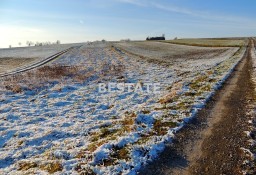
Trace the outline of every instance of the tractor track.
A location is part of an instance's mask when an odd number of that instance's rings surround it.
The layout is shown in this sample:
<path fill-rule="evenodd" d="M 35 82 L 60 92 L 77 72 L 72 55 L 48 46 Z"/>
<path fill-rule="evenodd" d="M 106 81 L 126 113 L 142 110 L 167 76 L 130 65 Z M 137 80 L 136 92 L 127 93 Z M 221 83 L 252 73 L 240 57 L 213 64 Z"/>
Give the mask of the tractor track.
<path fill-rule="evenodd" d="M 253 40 L 251 40 L 241 61 L 236 67 L 234 71 L 219 91 L 213 96 L 211 101 L 207 104 L 205 108 L 201 110 L 193 120 L 178 132 L 172 144 L 168 145 L 163 153 L 156 160 L 145 167 L 138 173 L 150 175 L 150 174 L 193 175 L 215 175 L 219 174 L 232 175 L 238 175 L 242 174 L 243 166 L 242 168 L 243 162 L 246 159 L 241 148 L 246 148 L 248 138 L 244 132 L 248 130 L 248 118 L 246 114 L 249 111 L 245 108 L 252 99 L 254 87 L 251 80 L 252 62 L 252 57 L 250 53 Z"/>

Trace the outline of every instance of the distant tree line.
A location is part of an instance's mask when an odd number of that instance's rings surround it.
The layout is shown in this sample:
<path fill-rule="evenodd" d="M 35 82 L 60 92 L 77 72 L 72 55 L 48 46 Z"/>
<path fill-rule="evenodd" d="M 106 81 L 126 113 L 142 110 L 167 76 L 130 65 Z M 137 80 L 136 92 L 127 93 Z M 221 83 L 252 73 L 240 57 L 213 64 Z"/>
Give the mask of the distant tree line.
<path fill-rule="evenodd" d="M 43 42 L 35 42 L 35 43 L 31 41 L 27 41 L 26 44 L 28 47 L 33 46 L 42 46 L 51 45 L 60 44 L 61 43 L 60 40 L 55 41 L 57 42 L 49 42 L 51 41 Z M 20 47 L 22 45 L 20 41 L 19 44 Z"/>
<path fill-rule="evenodd" d="M 128 38 L 126 39 L 122 39 L 119 41 L 124 42 L 128 42 L 132 41 Z"/>

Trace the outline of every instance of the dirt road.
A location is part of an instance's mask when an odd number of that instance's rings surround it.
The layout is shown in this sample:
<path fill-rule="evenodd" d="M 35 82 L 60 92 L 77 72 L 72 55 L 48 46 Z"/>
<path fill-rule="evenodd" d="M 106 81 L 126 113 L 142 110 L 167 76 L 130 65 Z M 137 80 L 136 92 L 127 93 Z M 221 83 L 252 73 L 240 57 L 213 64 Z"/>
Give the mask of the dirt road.
<path fill-rule="evenodd" d="M 221 90 L 215 94 L 213 98 L 207 105 L 205 109 L 201 110 L 193 121 L 176 134 L 177 136 L 172 145 L 168 145 L 166 149 L 157 160 L 145 167 L 139 174 L 169 174 L 180 175 L 184 174 L 207 175 L 215 175 L 224 174 L 237 175 L 242 174 L 242 165 L 245 157 L 240 147 L 247 147 L 247 141 L 248 139 L 244 131 L 249 131 L 248 127 L 247 104 L 253 100 L 253 85 L 250 72 L 252 69 L 250 50 L 252 49 L 252 45 L 250 44 L 241 62 L 237 67 Z"/>

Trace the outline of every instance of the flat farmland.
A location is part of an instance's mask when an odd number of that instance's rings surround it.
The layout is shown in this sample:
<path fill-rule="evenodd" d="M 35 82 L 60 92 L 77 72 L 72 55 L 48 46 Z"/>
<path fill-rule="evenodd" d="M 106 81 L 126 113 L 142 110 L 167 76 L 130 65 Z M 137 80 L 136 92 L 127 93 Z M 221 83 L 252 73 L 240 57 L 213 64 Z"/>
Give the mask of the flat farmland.
<path fill-rule="evenodd" d="M 232 39 L 228 38 L 213 39 L 208 38 L 210 39 L 183 39 L 171 40 L 163 41 L 163 42 L 176 44 L 187 45 L 195 46 L 208 47 L 238 47 L 247 45 L 248 41 L 246 38 L 236 38 Z"/>
<path fill-rule="evenodd" d="M 27 65 L 28 65 L 36 61 L 38 59 L 36 58 L 19 58 L 7 57 L 4 57 L 0 58 L 0 66 L 1 64 L 0 69 L 1 69 L 0 73 L 5 73 L 9 71 L 14 70 L 17 68 Z"/>
<path fill-rule="evenodd" d="M 150 161 L 154 160 L 175 137 L 176 133 L 202 109 L 212 96 L 223 84 L 246 53 L 247 40 L 234 40 L 231 48 L 225 42 L 221 44 L 226 47 L 198 47 L 159 42 L 121 42 L 107 43 L 97 42 L 90 44 L 84 44 L 63 54 L 53 61 L 44 65 L 25 72 L 1 78 L 0 90 L 0 174 L 20 174 L 33 173 L 37 174 L 50 173 L 120 174 L 134 174 Z M 16 50 L 0 50 L 0 66 L 10 65 L 13 70 L 18 67 L 28 65 L 36 60 L 50 56 L 53 52 L 43 52 L 42 57 L 33 50 L 30 55 L 20 53 L 11 56 L 6 52 L 15 53 Z M 99 84 L 106 84 L 113 83 L 133 84 L 133 92 L 123 91 L 99 91 Z M 157 83 L 160 88 L 159 93 L 146 92 L 145 84 L 152 84 Z M 143 89 L 136 91 L 134 86 L 139 84 Z M 26 59 L 20 63 L 16 61 L 17 57 Z M 103 87 L 109 90 L 108 86 Z"/>
<path fill-rule="evenodd" d="M 61 51 L 77 45 L 77 44 L 64 44 L 60 45 L 49 45 L 47 46 L 29 47 L 14 48 L 8 49 L 0 49 L 0 74 L 3 73 L 11 72 L 18 68 L 31 65 L 31 64 L 39 62 L 45 59 L 46 58 L 51 56 Z"/>

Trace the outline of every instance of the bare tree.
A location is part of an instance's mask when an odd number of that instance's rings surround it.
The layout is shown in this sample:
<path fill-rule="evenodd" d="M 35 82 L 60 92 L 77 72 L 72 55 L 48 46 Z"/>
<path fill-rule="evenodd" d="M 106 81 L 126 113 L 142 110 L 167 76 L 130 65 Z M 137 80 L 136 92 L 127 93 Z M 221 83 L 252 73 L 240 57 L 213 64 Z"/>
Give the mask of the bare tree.
<path fill-rule="evenodd" d="M 11 44 L 10 46 L 9 44 L 9 48 L 12 48 Z"/>
<path fill-rule="evenodd" d="M 56 44 L 60 44 L 60 40 L 58 40 L 57 39 Z"/>
<path fill-rule="evenodd" d="M 17 44 L 20 46 L 23 44 L 20 42 Z"/>
<path fill-rule="evenodd" d="M 132 41 L 128 38 L 126 39 L 121 39 L 120 41 L 124 42 L 128 42 Z"/>
<path fill-rule="evenodd" d="M 27 41 L 26 43 L 29 47 L 33 45 L 33 42 L 31 41 Z"/>

